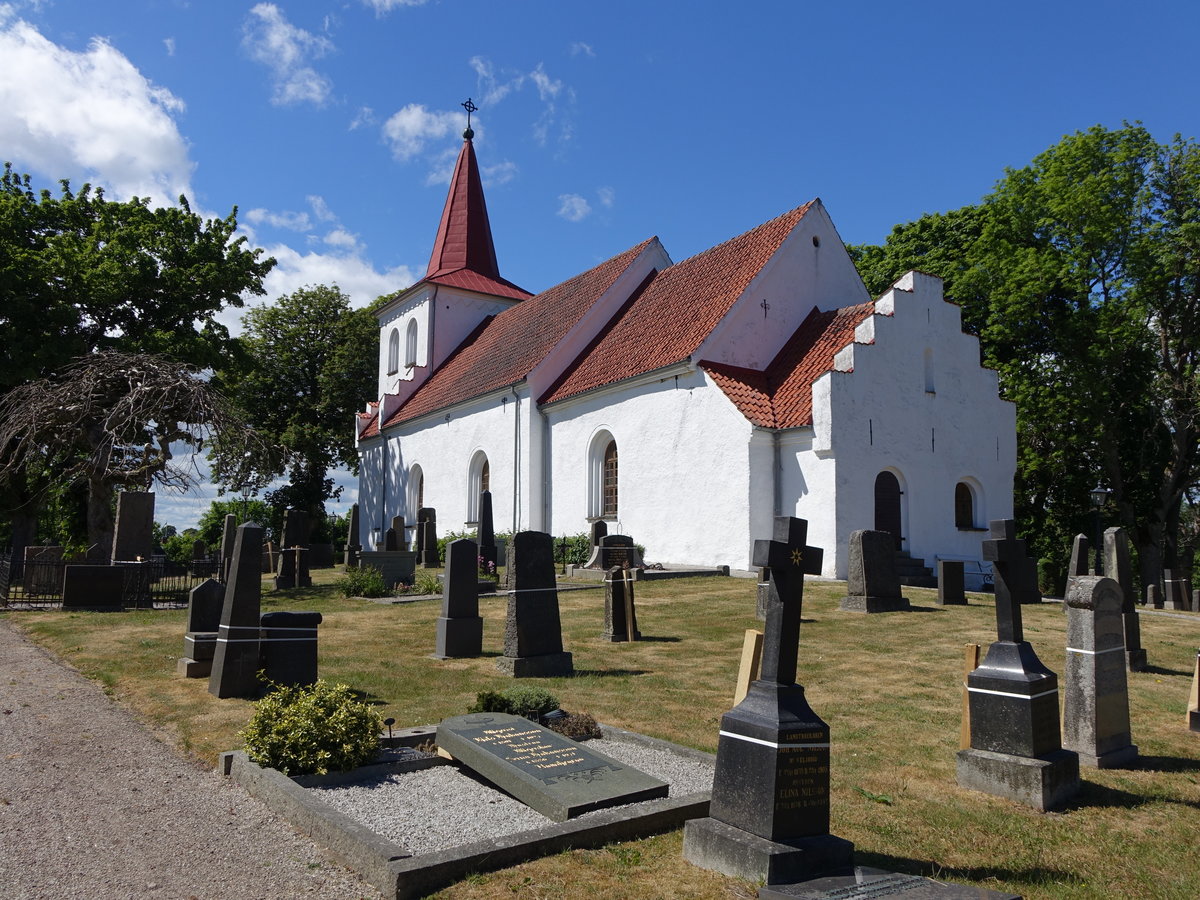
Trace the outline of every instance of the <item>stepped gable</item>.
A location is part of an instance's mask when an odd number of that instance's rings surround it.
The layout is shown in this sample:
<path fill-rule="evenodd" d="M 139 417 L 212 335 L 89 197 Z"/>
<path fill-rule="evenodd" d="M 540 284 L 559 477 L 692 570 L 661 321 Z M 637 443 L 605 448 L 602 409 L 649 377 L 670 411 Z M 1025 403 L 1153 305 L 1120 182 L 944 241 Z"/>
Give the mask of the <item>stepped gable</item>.
<path fill-rule="evenodd" d="M 832 370 L 835 355 L 853 341 L 857 326 L 874 312 L 874 302 L 868 302 L 826 312 L 814 308 L 763 372 L 704 360 L 699 363 L 751 423 L 766 428 L 789 428 L 812 424 L 812 383 L 825 373 Z"/>
<path fill-rule="evenodd" d="M 500 276 L 478 165 L 470 138 L 464 140 L 455 168 L 424 281 L 511 299 L 524 300 L 531 294 Z"/>
<path fill-rule="evenodd" d="M 541 402 L 552 402 L 685 360 L 699 347 L 816 201 L 812 201 L 707 251 L 673 265 L 659 273 L 636 301 L 623 307 L 603 331 L 601 337 L 573 365 Z"/>
<path fill-rule="evenodd" d="M 385 428 L 522 381 L 566 335 L 616 280 L 656 239 L 650 238 L 605 262 L 484 321 L 384 424 Z"/>

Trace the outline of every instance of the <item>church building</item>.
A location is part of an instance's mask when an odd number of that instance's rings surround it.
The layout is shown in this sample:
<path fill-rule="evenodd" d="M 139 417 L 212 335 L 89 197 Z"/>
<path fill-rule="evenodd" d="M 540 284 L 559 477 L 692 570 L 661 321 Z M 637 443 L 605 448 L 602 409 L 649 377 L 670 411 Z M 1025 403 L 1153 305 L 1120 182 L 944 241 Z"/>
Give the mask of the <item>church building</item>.
<path fill-rule="evenodd" d="M 987 521 L 1011 517 L 1016 448 L 1014 405 L 999 398 L 996 373 L 980 366 L 978 340 L 962 331 L 959 307 L 943 300 L 940 279 L 912 271 L 874 301 L 868 295 L 821 201 L 813 200 L 690 259 L 675 263 L 655 236 L 560 284 L 533 295 L 500 276 L 476 156 L 468 130 L 455 169 L 426 276 L 379 308 L 379 370 L 373 398 L 357 418 L 362 544 L 398 514 L 414 523 L 419 507 L 435 507 L 439 532 L 474 530 L 480 490 L 491 490 L 496 531 L 538 530 L 559 536 L 585 532 L 596 519 L 645 546 L 646 561 L 752 570 L 753 541 L 770 536 L 775 515 L 793 515 L 809 520 L 808 543 L 824 549 L 824 576 L 846 578 L 848 535 L 859 528 L 890 531 L 899 549 L 933 567 L 939 558 L 978 562 Z"/>

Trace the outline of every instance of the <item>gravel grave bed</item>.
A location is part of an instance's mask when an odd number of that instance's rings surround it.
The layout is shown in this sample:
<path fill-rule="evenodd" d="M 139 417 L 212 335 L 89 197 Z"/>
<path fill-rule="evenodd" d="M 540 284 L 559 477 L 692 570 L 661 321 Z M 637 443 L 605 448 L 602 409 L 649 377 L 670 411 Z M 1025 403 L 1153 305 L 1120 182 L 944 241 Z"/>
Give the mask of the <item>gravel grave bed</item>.
<path fill-rule="evenodd" d="M 440 766 L 417 772 L 385 776 L 343 785 L 310 788 L 325 802 L 376 833 L 403 846 L 418 856 L 554 824 L 551 820 L 456 766 Z M 588 747 L 669 783 L 671 798 L 711 790 L 713 775 L 712 765 L 667 751 L 618 740 L 595 739 L 585 742 Z M 600 810 L 571 820 L 583 819 L 609 810 Z"/>

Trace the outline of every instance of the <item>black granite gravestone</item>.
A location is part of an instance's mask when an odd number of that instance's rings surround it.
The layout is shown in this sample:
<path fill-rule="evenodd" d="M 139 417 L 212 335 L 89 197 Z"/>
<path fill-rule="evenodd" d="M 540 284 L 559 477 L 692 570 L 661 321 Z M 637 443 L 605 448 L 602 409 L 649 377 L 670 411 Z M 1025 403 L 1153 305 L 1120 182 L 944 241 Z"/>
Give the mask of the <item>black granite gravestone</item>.
<path fill-rule="evenodd" d="M 484 574 L 494 575 L 498 560 L 498 556 L 494 532 L 492 501 L 491 491 L 482 491 L 479 498 L 478 527 L 478 563 Z"/>
<path fill-rule="evenodd" d="M 384 541 L 383 548 L 384 552 L 393 552 L 399 550 L 399 535 L 394 527 L 389 527 L 384 534 Z"/>
<path fill-rule="evenodd" d="M 634 582 L 630 571 L 614 566 L 605 575 L 605 621 L 602 639 L 612 642 L 637 641 L 641 639 L 637 624 L 634 597 Z"/>
<path fill-rule="evenodd" d="M 296 547 L 309 547 L 311 529 L 307 512 L 299 509 L 291 508 L 284 511 L 281 544 L 281 549 Z"/>
<path fill-rule="evenodd" d="M 403 515 L 392 516 L 390 528 L 395 534 L 395 546 L 390 548 L 395 550 L 404 551 L 408 550 L 406 530 L 406 521 Z"/>
<path fill-rule="evenodd" d="M 436 509 L 429 507 L 418 509 L 419 543 L 416 549 L 418 553 L 417 561 L 423 568 L 436 568 L 440 566 L 440 557 L 437 542 L 436 519 Z"/>
<path fill-rule="evenodd" d="M 1190 605 L 1187 581 L 1181 577 L 1177 577 L 1176 571 L 1169 569 L 1163 569 L 1163 591 L 1164 609 L 1188 611 Z"/>
<path fill-rule="evenodd" d="M 184 640 L 184 654 L 177 662 L 177 673 L 190 678 L 209 677 L 217 643 L 225 586 L 213 579 L 207 579 L 189 593 L 188 620 Z"/>
<path fill-rule="evenodd" d="M 516 677 L 536 677 L 570 675 L 573 671 L 572 654 L 563 651 L 552 537 L 543 532 L 519 532 L 513 536 L 508 552 L 508 564 L 513 586 L 509 592 L 503 656 L 496 659 L 498 670 Z"/>
<path fill-rule="evenodd" d="M 1080 764 L 1101 768 L 1125 767 L 1137 758 L 1137 748 L 1131 741 L 1124 630 L 1122 619 L 1124 594 L 1118 582 L 1109 577 L 1078 576 L 1070 583 L 1064 602 L 1068 609 L 1066 663 L 1064 681 L 1063 747 L 1078 753 Z"/>
<path fill-rule="evenodd" d="M 261 551 L 263 528 L 254 523 L 245 523 L 237 529 L 232 562 L 226 589 L 209 687 L 209 692 L 220 698 L 255 696 L 262 691 L 257 676 L 260 659 Z"/>
<path fill-rule="evenodd" d="M 123 566 L 101 565 L 69 564 L 63 567 L 62 606 L 64 610 L 77 609 L 119 611 L 124 608 L 125 584 L 127 574 Z"/>
<path fill-rule="evenodd" d="M 521 717 L 499 713 L 479 713 L 445 719 L 437 728 L 438 747 L 507 793 L 546 816 L 560 822 L 593 810 L 668 796 L 668 784 Z"/>
<path fill-rule="evenodd" d="M 356 567 L 358 563 L 358 554 L 362 551 L 361 535 L 360 537 L 361 520 L 358 503 L 351 504 L 348 519 L 348 524 L 343 563 L 348 567 Z"/>
<path fill-rule="evenodd" d="M 319 612 L 274 611 L 260 616 L 261 666 L 268 681 L 285 686 L 304 686 L 312 684 L 318 680 L 318 626 L 323 618 Z"/>
<path fill-rule="evenodd" d="M 1024 541 L 1016 539 L 1013 519 L 991 521 L 990 539 L 983 542 L 983 558 L 993 563 L 998 640 L 992 643 L 982 664 L 968 676 L 971 746 L 957 753 L 957 782 L 964 787 L 1005 797 L 1045 810 L 1062 804 L 1079 790 L 1078 756 L 1061 747 L 1057 676 L 1042 664 L 1030 644 L 1024 640 L 1019 596 L 1029 575 Z"/>
<path fill-rule="evenodd" d="M 479 615 L 477 577 L 477 545 L 469 539 L 460 539 L 448 543 L 446 550 L 446 566 L 443 588 L 442 615 L 437 619 L 435 659 L 479 657 L 482 652 L 483 618 Z"/>
<path fill-rule="evenodd" d="M 689 820 L 684 831 L 684 857 L 695 864 L 743 878 L 779 883 L 796 881 L 850 865 L 854 845 L 829 833 L 829 785 L 830 735 L 828 726 L 811 709 L 796 678 L 804 576 L 821 572 L 822 549 L 806 546 L 807 521 L 778 516 L 771 541 L 755 540 L 753 564 L 768 568 L 770 590 L 759 680 L 752 682 L 744 700 L 722 717 L 709 818 Z"/>
<path fill-rule="evenodd" d="M 1141 671 L 1147 667 L 1147 654 L 1140 641 L 1140 624 L 1137 610 L 1128 537 L 1123 528 L 1115 527 L 1104 531 L 1104 549 L 1105 575 L 1119 583 L 1122 595 L 1122 615 L 1126 664 L 1129 671 Z"/>
<path fill-rule="evenodd" d="M 196 561 L 207 559 L 208 553 L 207 543 L 203 539 L 198 539 L 193 542 L 192 553 L 192 559 Z"/>
<path fill-rule="evenodd" d="M 938 560 L 938 590 L 937 601 L 938 605 L 967 605 L 967 599 L 965 593 L 964 562 L 955 560 Z"/>
<path fill-rule="evenodd" d="M 230 570 L 234 553 L 234 548 L 236 540 L 236 515 L 229 514 L 224 517 L 221 544 L 221 554 L 220 581 L 228 584 Z"/>
<path fill-rule="evenodd" d="M 130 491 L 117 492 L 117 508 L 111 555 L 111 561 L 149 560 L 152 552 L 155 493 L 150 492 Z"/>
<path fill-rule="evenodd" d="M 603 520 L 597 520 L 591 523 L 590 530 L 590 545 L 594 549 L 598 547 L 602 538 L 608 534 L 608 528 L 607 523 Z"/>
<path fill-rule="evenodd" d="M 841 610 L 872 613 L 910 610 L 909 600 L 902 596 L 900 583 L 895 564 L 896 543 L 894 535 L 883 531 L 859 530 L 851 533 L 849 540 L 847 594 L 840 603 Z"/>

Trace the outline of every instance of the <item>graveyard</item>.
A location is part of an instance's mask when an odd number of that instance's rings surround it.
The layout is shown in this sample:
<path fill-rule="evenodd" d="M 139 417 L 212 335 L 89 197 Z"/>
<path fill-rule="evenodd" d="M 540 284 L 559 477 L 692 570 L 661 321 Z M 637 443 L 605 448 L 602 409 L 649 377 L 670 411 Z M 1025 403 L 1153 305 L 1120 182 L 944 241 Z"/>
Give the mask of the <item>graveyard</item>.
<path fill-rule="evenodd" d="M 963 645 L 978 642 L 985 652 L 997 633 L 995 600 L 991 594 L 969 594 L 967 606 L 938 606 L 933 589 L 905 588 L 912 611 L 865 615 L 841 609 L 846 582 L 807 581 L 796 678 L 830 733 L 830 833 L 854 844 L 855 863 L 1031 897 L 1195 897 L 1200 891 L 1194 836 L 1200 826 L 1200 744 L 1185 722 L 1200 627 L 1200 613 L 1139 616 L 1148 668 L 1128 675 L 1130 728 L 1138 757 L 1125 768 L 1081 768 L 1081 790 L 1056 811 L 1044 813 L 1002 798 L 963 789 L 956 781 L 956 753 L 960 750 Z M 637 584 L 637 626 L 641 640 L 615 642 L 607 637 L 602 586 L 559 593 L 563 651 L 573 656 L 572 674 L 536 679 L 557 694 L 564 709 L 587 712 L 603 723 L 716 753 L 721 717 L 731 709 L 744 630 L 758 627 L 753 579 L 691 578 Z M 482 656 L 433 659 L 442 604 L 435 601 L 389 605 L 342 597 L 333 587 L 337 570 L 313 570 L 311 586 L 275 590 L 270 574 L 262 578 L 261 612 L 320 612 L 320 676 L 352 687 L 400 728 L 433 724 L 465 713 L 480 690 L 500 690 L 514 683 L 496 664 L 505 652 L 506 598 L 481 596 Z M 134 709 L 163 737 L 208 765 L 240 743 L 236 733 L 250 719 L 252 701 L 213 697 L 206 681 L 176 675 L 187 610 L 130 610 L 121 614 L 40 610 L 5 614 L 19 627 Z M 466 879 L 438 894 L 443 897 L 566 896 L 585 877 L 598 897 L 754 897 L 757 885 L 704 870 L 684 861 L 681 829 L 592 850 L 574 850 Z M 1024 637 L 1047 667 L 1064 678 L 1068 622 L 1059 603 L 1021 605 Z"/>

